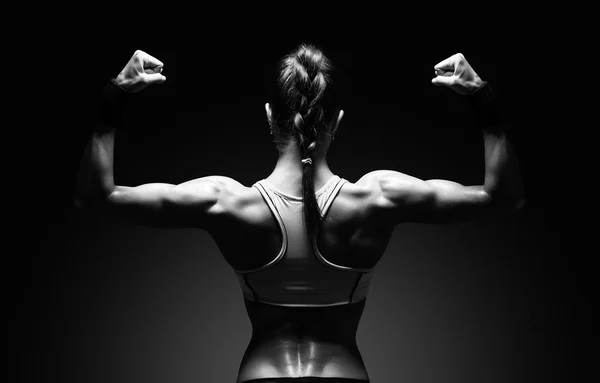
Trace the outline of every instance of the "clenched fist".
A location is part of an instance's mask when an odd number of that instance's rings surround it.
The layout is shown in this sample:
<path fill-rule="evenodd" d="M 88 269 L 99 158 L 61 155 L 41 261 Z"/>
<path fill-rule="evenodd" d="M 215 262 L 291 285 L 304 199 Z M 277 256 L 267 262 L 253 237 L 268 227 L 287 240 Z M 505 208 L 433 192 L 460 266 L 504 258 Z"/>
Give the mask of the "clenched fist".
<path fill-rule="evenodd" d="M 437 86 L 446 86 L 462 95 L 470 95 L 485 84 L 469 64 L 466 59 L 461 53 L 457 53 L 435 65 L 434 69 L 435 71 L 436 77 L 432 79 L 432 83 Z"/>
<path fill-rule="evenodd" d="M 166 81 L 166 77 L 162 75 L 163 63 L 154 57 L 140 50 L 137 50 L 115 80 L 117 84 L 130 93 L 136 93 L 152 84 L 160 84 Z"/>

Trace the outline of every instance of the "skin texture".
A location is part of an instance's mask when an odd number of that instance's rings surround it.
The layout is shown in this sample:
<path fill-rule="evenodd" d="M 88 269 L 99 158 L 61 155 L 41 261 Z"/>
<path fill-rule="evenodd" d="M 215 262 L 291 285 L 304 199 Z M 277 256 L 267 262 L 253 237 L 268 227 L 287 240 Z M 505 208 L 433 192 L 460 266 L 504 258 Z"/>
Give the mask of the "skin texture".
<path fill-rule="evenodd" d="M 354 183 L 349 182 L 343 186 L 325 217 L 324 228 L 316 241 L 321 252 L 331 262 L 357 268 L 373 268 L 384 253 L 396 225 L 405 222 L 436 223 L 463 222 L 480 216 L 518 208 L 524 204 L 521 179 L 517 161 L 506 135 L 498 127 L 482 126 L 485 167 L 485 175 L 482 185 L 467 186 L 448 180 L 423 180 L 392 170 L 378 170 L 366 174 Z M 115 129 L 98 123 L 82 160 L 75 199 L 76 205 L 87 211 L 103 211 L 144 226 L 168 228 L 196 228 L 205 230 L 212 236 L 227 262 L 236 269 L 252 268 L 268 263 L 275 257 L 282 245 L 280 228 L 258 191 L 225 176 L 202 177 L 179 184 L 151 183 L 133 187 L 114 184 L 113 165 Z M 356 332 L 365 304 L 364 300 L 355 304 L 320 308 L 300 308 L 280 307 L 245 301 L 247 311 L 253 327 L 253 333 L 239 370 L 238 382 L 265 377 L 285 377 L 312 376 L 369 379 L 356 343 Z M 435 65 L 432 85 L 450 88 L 462 95 L 469 96 L 484 84 L 462 54 L 458 53 Z M 162 74 L 163 62 L 141 51 L 137 50 L 116 79 L 117 84 L 130 93 L 138 93 L 150 85 L 163 83 L 167 78 Z M 279 158 L 267 180 L 281 191 L 294 195 L 302 195 L 302 159 L 299 147 L 293 142 L 279 152 Z M 322 133 L 313 157 L 315 190 L 320 189 L 333 174 L 327 163 L 327 151 L 344 115 L 342 109 Z M 269 103 L 265 105 L 266 118 L 271 126 L 275 124 Z"/>

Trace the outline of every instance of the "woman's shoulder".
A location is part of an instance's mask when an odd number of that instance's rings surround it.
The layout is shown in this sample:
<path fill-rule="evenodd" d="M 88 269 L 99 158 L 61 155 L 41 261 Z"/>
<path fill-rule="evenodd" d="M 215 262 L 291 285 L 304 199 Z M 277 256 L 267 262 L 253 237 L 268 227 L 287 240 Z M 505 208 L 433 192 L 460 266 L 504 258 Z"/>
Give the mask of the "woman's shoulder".
<path fill-rule="evenodd" d="M 347 181 L 342 189 L 344 193 L 352 197 L 360 199 L 367 199 L 374 196 L 380 188 L 381 179 L 387 175 L 391 171 L 387 170 L 375 170 L 365 174 L 355 182 Z"/>
<path fill-rule="evenodd" d="M 256 214 L 255 210 L 261 210 L 263 199 L 259 191 L 256 187 L 253 187 L 254 183 L 250 184 L 245 184 L 233 178 L 225 176 L 213 176 L 215 181 L 221 185 L 221 204 L 229 210 L 237 214 L 248 213 Z M 268 209 L 262 213 L 261 215 L 268 213 Z"/>
<path fill-rule="evenodd" d="M 246 185 L 231 177 L 216 175 L 210 175 L 188 181 L 183 184 L 189 187 L 209 186 L 217 191 L 217 192 L 220 203 L 235 204 L 250 200 L 255 199 L 258 194 L 255 188 Z"/>
<path fill-rule="evenodd" d="M 340 191 L 340 197 L 349 203 L 358 206 L 363 210 L 373 210 L 372 209 L 377 210 L 388 205 L 385 200 L 386 191 L 392 183 L 395 186 L 403 183 L 403 179 L 409 176 L 399 172 L 391 170 L 374 170 L 365 174 L 355 182 L 347 181 Z"/>

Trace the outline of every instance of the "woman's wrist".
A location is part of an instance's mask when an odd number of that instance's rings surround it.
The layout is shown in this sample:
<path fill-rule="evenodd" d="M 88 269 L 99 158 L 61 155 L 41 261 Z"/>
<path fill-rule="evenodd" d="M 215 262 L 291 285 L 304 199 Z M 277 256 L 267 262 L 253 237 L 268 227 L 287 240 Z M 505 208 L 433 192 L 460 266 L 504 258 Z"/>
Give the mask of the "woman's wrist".
<path fill-rule="evenodd" d="M 472 106 L 476 109 L 484 108 L 488 105 L 493 104 L 496 100 L 496 95 L 491 86 L 487 81 L 482 80 L 475 89 L 472 94 L 468 95 L 469 100 Z"/>
<path fill-rule="evenodd" d="M 497 96 L 489 83 L 482 80 L 480 86 L 471 94 L 467 96 L 470 105 L 475 113 L 479 129 L 491 131 L 493 130 L 500 129 L 500 114 L 498 108 Z"/>
<path fill-rule="evenodd" d="M 131 95 L 130 93 L 126 91 L 123 87 L 119 85 L 117 79 L 111 79 L 105 87 L 100 97 L 98 113 L 98 121 L 103 125 L 116 128 L 120 128 L 122 115 L 126 105 Z"/>
<path fill-rule="evenodd" d="M 131 80 L 127 80 L 124 75 L 122 71 L 118 76 L 111 80 L 114 84 L 120 88 L 125 92 L 132 94 L 131 87 Z"/>

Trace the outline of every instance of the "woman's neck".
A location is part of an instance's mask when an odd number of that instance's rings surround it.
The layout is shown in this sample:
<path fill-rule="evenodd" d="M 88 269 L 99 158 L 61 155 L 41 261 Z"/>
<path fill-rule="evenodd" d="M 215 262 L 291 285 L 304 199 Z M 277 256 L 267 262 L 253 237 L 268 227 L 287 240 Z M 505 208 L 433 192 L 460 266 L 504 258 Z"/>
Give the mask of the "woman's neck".
<path fill-rule="evenodd" d="M 284 192 L 298 196 L 302 194 L 302 176 L 305 166 L 311 166 L 315 169 L 313 178 L 316 191 L 327 182 L 334 174 L 329 168 L 325 155 L 317 155 L 311 158 L 312 164 L 305 165 L 302 161 L 300 150 L 288 150 L 280 152 L 278 160 L 272 172 L 267 178 L 267 180 Z"/>

